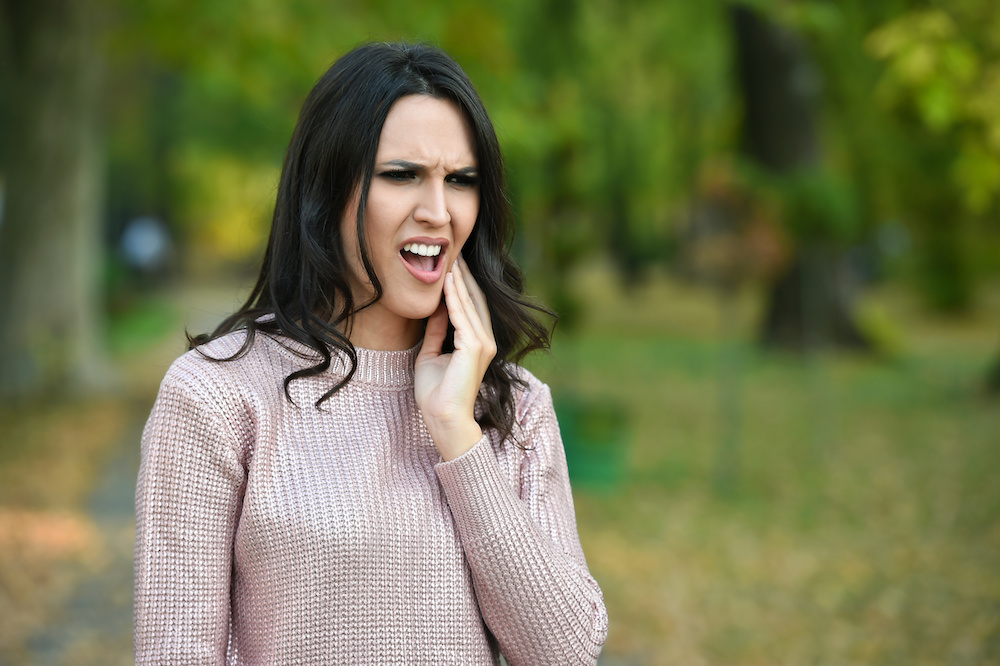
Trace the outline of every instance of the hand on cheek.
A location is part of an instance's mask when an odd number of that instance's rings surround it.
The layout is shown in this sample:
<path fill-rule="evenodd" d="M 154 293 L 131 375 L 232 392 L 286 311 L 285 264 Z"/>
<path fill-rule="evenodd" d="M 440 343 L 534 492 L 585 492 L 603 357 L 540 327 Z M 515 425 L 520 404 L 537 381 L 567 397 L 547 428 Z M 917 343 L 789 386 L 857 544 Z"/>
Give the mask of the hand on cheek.
<path fill-rule="evenodd" d="M 474 417 L 475 402 L 485 373 L 497 350 L 486 299 L 463 259 L 459 257 L 446 277 L 444 289 L 445 300 L 428 319 L 422 346 L 416 360 L 415 373 L 415 397 L 426 425 L 443 459 L 450 460 L 466 452 L 480 440 L 482 433 Z M 455 351 L 445 354 L 442 350 L 449 319 L 455 328 Z"/>

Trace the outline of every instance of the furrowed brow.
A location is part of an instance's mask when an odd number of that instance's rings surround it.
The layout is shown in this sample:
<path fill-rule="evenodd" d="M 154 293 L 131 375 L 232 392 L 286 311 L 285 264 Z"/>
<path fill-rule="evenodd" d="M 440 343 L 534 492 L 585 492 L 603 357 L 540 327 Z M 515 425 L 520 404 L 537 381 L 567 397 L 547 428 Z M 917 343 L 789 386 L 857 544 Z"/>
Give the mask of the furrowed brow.
<path fill-rule="evenodd" d="M 380 166 L 387 167 L 392 167 L 412 171 L 421 171 L 427 168 L 425 165 L 401 159 L 396 159 L 380 163 Z M 474 166 L 468 166 L 451 172 L 453 175 L 468 176 L 474 176 L 478 175 L 478 168 Z"/>
<path fill-rule="evenodd" d="M 396 160 L 392 160 L 382 163 L 385 166 L 390 166 L 397 167 L 408 170 L 421 170 L 425 168 L 423 165 L 405 160 L 398 159 Z"/>

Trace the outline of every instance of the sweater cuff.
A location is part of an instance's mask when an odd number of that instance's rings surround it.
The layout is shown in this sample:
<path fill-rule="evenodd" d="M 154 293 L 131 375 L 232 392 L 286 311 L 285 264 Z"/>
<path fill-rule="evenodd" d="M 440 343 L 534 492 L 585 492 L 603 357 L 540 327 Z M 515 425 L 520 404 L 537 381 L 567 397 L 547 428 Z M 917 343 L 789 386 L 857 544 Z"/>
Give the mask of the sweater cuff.
<path fill-rule="evenodd" d="M 439 463 L 435 467 L 449 506 L 464 541 L 469 545 L 496 534 L 507 533 L 512 523 L 517 523 L 523 518 L 519 499 L 502 472 L 488 437 L 484 435 L 482 439 L 468 451 L 453 460 Z"/>

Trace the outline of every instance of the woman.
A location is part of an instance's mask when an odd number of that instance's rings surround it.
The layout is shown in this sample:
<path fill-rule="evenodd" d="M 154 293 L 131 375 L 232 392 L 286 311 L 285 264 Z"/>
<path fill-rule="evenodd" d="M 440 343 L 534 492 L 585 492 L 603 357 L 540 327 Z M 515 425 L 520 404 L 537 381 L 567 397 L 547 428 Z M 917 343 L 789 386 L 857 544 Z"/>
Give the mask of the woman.
<path fill-rule="evenodd" d="M 282 171 L 269 243 L 258 282 L 246 304 L 174 363 L 167 374 L 144 432 L 137 498 L 135 645 L 137 663 L 246 664 L 496 664 L 501 651 L 510 664 L 594 664 L 607 634 L 607 618 L 600 589 L 589 574 L 578 539 L 565 460 L 548 388 L 514 363 L 528 351 L 548 345 L 548 332 L 531 317 L 519 273 L 507 254 L 511 226 L 498 144 L 486 111 L 462 69 L 442 51 L 423 45 L 369 44 L 342 57 L 319 81 L 304 104 Z"/>

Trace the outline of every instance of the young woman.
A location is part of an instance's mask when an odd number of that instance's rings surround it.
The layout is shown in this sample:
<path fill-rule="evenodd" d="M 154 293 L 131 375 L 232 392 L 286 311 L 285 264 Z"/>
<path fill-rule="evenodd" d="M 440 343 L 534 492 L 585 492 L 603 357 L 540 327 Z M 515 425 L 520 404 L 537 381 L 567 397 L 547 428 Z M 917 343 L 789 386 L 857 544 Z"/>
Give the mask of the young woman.
<path fill-rule="evenodd" d="M 508 255 L 511 228 L 498 143 L 485 109 L 462 69 L 442 51 L 425 45 L 369 44 L 344 56 L 321 78 L 305 102 L 283 166 L 269 243 L 258 282 L 246 304 L 174 363 L 166 375 L 144 433 L 138 486 L 135 567 L 135 655 L 138 664 L 497 664 L 500 652 L 511 665 L 595 664 L 608 629 L 601 590 L 588 571 L 578 538 L 565 458 L 548 388 L 514 363 L 527 352 L 548 345 L 548 332 L 531 317 L 520 274 Z"/>

